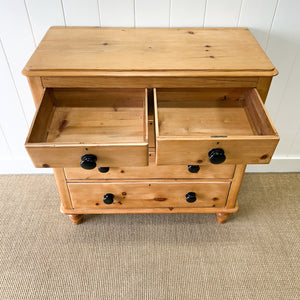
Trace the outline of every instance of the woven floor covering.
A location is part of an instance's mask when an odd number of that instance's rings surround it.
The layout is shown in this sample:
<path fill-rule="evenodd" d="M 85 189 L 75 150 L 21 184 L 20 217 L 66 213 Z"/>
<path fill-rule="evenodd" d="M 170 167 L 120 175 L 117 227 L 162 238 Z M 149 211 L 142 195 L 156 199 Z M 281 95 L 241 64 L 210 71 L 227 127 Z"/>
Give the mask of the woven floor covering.
<path fill-rule="evenodd" d="M 246 174 L 242 186 L 239 197 L 240 211 L 231 217 L 225 225 L 217 224 L 215 214 L 131 215 L 86 215 L 81 225 L 76 226 L 72 224 L 68 217 L 59 212 L 60 201 L 53 175 L 10 175 L 0 176 L 1 195 L 0 199 L 0 299 L 132 299 L 136 300 L 153 299 L 269 299 L 300 299 L 300 262 L 300 234 L 299 217 L 300 195 L 300 173 L 296 174 Z"/>

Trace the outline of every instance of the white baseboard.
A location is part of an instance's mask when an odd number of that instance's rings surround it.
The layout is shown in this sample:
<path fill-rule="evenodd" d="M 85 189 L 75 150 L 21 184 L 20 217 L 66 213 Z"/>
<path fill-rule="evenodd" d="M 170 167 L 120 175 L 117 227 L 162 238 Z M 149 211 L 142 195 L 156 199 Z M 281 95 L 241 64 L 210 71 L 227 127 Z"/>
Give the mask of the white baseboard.
<path fill-rule="evenodd" d="M 248 165 L 246 171 L 247 172 L 291 172 L 300 172 L 300 157 L 274 157 L 269 165 L 263 165 L 265 164 L 257 165 Z M 30 160 L 25 158 L 20 159 L 14 159 L 0 160 L 0 174 L 51 174 L 53 173 L 52 169 L 35 168 Z"/>
<path fill-rule="evenodd" d="M 29 158 L 28 159 L 24 158 L 20 158 L 22 159 L 14 159 L 0 160 L 0 174 L 52 174 L 53 170 L 52 169 L 42 168 L 35 168 L 33 164 Z"/>
<path fill-rule="evenodd" d="M 270 163 L 266 165 L 264 164 L 251 165 L 247 165 L 246 172 L 250 173 L 251 172 L 300 172 L 300 157 L 273 157 Z"/>

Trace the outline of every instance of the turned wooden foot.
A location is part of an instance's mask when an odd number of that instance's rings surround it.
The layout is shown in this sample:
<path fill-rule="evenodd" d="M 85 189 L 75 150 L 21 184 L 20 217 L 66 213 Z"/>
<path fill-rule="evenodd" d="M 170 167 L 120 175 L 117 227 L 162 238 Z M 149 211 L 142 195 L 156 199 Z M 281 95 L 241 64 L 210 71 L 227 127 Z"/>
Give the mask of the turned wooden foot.
<path fill-rule="evenodd" d="M 81 223 L 83 218 L 83 214 L 69 214 L 68 216 L 71 220 L 73 223 L 73 224 L 77 225 Z"/>
<path fill-rule="evenodd" d="M 228 218 L 229 218 L 231 214 L 229 213 L 218 213 L 216 214 L 217 216 L 217 221 L 221 224 L 225 223 Z"/>

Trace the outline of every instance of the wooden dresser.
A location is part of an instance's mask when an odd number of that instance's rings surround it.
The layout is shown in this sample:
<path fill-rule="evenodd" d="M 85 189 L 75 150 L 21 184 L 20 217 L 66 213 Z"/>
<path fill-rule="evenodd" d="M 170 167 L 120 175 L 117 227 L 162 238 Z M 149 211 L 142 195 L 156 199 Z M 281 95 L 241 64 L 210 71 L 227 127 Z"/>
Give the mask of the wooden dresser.
<path fill-rule="evenodd" d="M 237 198 L 246 164 L 269 164 L 279 138 L 264 106 L 272 77 L 277 75 L 277 71 L 247 28 L 121 28 L 65 27 L 51 27 L 23 70 L 28 79 L 37 109 L 26 143 L 26 148 L 35 166 L 39 168 L 53 168 L 61 199 L 61 211 L 69 216 L 73 223 L 80 224 L 83 214 L 154 213 L 216 213 L 218 222 L 223 223 L 231 214 L 238 211 Z"/>

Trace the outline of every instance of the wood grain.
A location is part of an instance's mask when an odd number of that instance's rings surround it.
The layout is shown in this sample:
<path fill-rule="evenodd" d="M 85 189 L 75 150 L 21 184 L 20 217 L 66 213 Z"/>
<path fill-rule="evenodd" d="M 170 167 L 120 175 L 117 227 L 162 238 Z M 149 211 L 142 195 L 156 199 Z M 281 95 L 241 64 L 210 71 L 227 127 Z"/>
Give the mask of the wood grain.
<path fill-rule="evenodd" d="M 146 99 L 146 89 L 142 88 L 128 88 L 124 89 L 120 88 L 80 88 L 76 87 L 74 88 L 56 88 L 52 89 L 54 97 L 54 102 L 56 106 L 65 107 L 111 107 L 115 108 L 122 107 L 144 107 L 144 99 Z"/>
<path fill-rule="evenodd" d="M 211 149 L 217 148 L 221 148 L 224 150 L 226 157 L 224 164 L 265 164 L 270 162 L 277 145 L 279 139 L 275 137 L 270 137 L 258 136 L 254 138 L 249 138 L 241 136 L 237 136 L 226 139 L 227 138 L 198 138 L 194 140 L 186 139 L 182 138 L 178 139 L 157 139 L 157 158 L 156 162 L 160 165 L 201 164 L 210 164 L 208 154 Z"/>
<path fill-rule="evenodd" d="M 72 209 L 72 205 L 70 197 L 68 188 L 66 182 L 64 171 L 62 168 L 54 168 L 53 170 L 57 185 L 61 201 L 62 205 L 65 209 Z"/>
<path fill-rule="evenodd" d="M 25 146 L 36 167 L 51 167 L 55 168 L 66 167 L 78 167 L 81 156 L 88 153 L 96 155 L 100 163 L 110 166 L 143 166 L 148 164 L 148 148 L 147 91 L 143 89 L 138 90 L 126 89 L 122 90 L 72 89 L 67 90 L 53 89 L 46 89 L 45 94 L 34 121 Z"/>
<path fill-rule="evenodd" d="M 231 209 L 220 207 L 203 207 L 199 208 L 195 207 L 191 208 L 172 208 L 174 207 L 168 208 L 127 208 L 121 209 L 117 208 L 107 209 L 106 208 L 102 209 L 99 208 L 95 209 L 65 209 L 61 206 L 61 212 L 65 214 L 157 214 L 166 214 L 189 213 L 216 213 L 220 212 L 229 213 L 234 213 L 238 211 L 238 206 Z"/>
<path fill-rule="evenodd" d="M 129 179 L 136 179 L 145 180 L 170 178 L 171 179 L 175 178 L 184 179 L 182 178 L 191 179 L 199 179 L 203 178 L 214 179 L 232 179 L 235 168 L 235 165 L 202 165 L 198 173 L 189 173 L 187 165 L 179 165 L 157 166 L 155 162 L 155 152 L 149 152 L 149 165 L 145 167 L 134 167 L 112 168 L 111 167 L 107 173 L 100 173 L 98 169 L 90 170 L 85 170 L 81 168 L 66 168 L 65 171 L 66 177 L 68 182 L 78 182 L 78 180 L 91 181 L 114 179 L 122 180 Z"/>
<path fill-rule="evenodd" d="M 54 171 L 62 202 L 61 212 L 69 214 L 74 223 L 80 222 L 84 213 L 216 213 L 219 222 L 224 222 L 230 215 L 238 210 L 237 197 L 245 168 L 245 163 L 269 163 L 279 138 L 276 131 L 263 105 L 273 76 L 278 73 L 248 30 L 244 28 L 77 28 L 53 27 L 48 32 L 23 71 L 28 77 L 36 105 L 45 86 L 52 89 L 46 90 L 44 99 L 35 118 L 26 146 L 37 167 L 60 167 Z M 97 166 L 110 167 L 109 173 L 99 173 L 97 169 L 88 171 L 79 168 L 80 157 L 88 152 L 98 157 Z M 213 148 L 225 149 L 226 160 L 224 165 L 210 165 L 207 152 Z M 113 193 L 115 197 L 114 203 L 108 206 L 102 202 L 104 193 Z M 197 194 L 197 202 L 186 203 L 185 194 L 192 191 Z M 188 173 L 187 164 L 201 165 L 198 173 Z M 151 88 L 155 88 L 153 106 Z M 150 88 L 149 96 L 144 88 Z M 148 117 L 148 96 L 150 111 Z"/>
<path fill-rule="evenodd" d="M 121 108 L 107 107 L 56 107 L 51 123 L 48 129 L 47 143 L 63 143 L 86 144 L 110 144 L 133 143 L 143 143 L 145 142 L 144 113 L 144 107 L 125 107 Z"/>
<path fill-rule="evenodd" d="M 217 215 L 217 219 L 218 223 L 222 224 L 226 222 L 229 217 L 230 217 L 231 213 L 222 213 L 220 212 L 215 215 Z"/>
<path fill-rule="evenodd" d="M 97 76 L 96 71 L 88 76 L 89 77 L 77 76 L 75 72 L 63 71 L 57 76 L 48 76 L 42 77 L 42 82 L 45 87 L 82 87 L 123 88 L 169 88 L 167 87 L 179 88 L 220 87 L 233 87 L 237 88 L 244 87 L 257 87 L 259 72 L 247 72 L 247 76 L 239 77 L 235 77 L 229 72 L 225 74 L 220 74 L 220 77 L 215 77 L 219 74 L 207 74 L 207 72 L 184 72 L 176 73 L 168 71 L 162 72 L 164 71 L 159 72 L 159 76 L 148 76 L 150 75 L 142 71 L 138 76 L 128 72 L 122 72 L 120 75 L 113 72 L 104 76 Z M 40 74 L 40 71 L 36 71 L 36 74 Z"/>
<path fill-rule="evenodd" d="M 159 118 L 158 122 L 159 124 L 159 133 L 161 137 L 184 136 L 192 137 L 203 136 L 209 137 L 212 136 L 229 136 L 242 135 L 249 136 L 253 135 L 253 131 L 248 121 L 247 115 L 243 107 L 215 107 L 217 106 L 209 107 L 197 107 L 197 105 L 193 105 L 189 108 L 187 104 L 186 107 L 181 107 L 179 108 L 175 106 L 169 107 L 162 107 L 158 108 Z"/>
<path fill-rule="evenodd" d="M 231 183 L 231 184 L 227 200 L 226 204 L 226 208 L 234 208 L 236 205 L 236 203 L 238 195 L 241 185 L 244 174 L 245 173 L 246 165 L 236 165 L 236 167 L 233 179 Z"/>
<path fill-rule="evenodd" d="M 256 88 L 261 98 L 263 103 L 267 102 L 266 101 L 269 90 L 273 77 L 271 76 L 267 77 L 260 77 L 257 84 Z"/>
<path fill-rule="evenodd" d="M 39 105 L 42 99 L 42 97 L 44 92 L 44 88 L 40 77 L 27 77 L 28 82 L 31 90 L 32 96 L 36 107 L 37 109 Z"/>
<path fill-rule="evenodd" d="M 42 100 L 39 105 L 36 112 L 29 131 L 25 145 L 28 143 L 36 143 L 45 141 L 45 140 L 47 136 L 47 131 L 50 124 L 55 110 L 52 90 L 50 89 L 45 89 L 44 93 L 42 96 Z"/>
<path fill-rule="evenodd" d="M 204 71 L 208 73 L 218 72 L 218 74 L 229 72 L 237 72 L 260 71 L 270 75 L 276 70 L 247 28 L 242 28 L 107 28 L 100 28 L 78 27 L 74 28 L 52 27 L 47 33 L 34 54 L 26 65 L 23 71 L 25 75 L 32 76 L 34 71 L 39 71 L 41 75 L 47 75 L 57 76 L 60 71 L 73 70 L 79 75 L 88 76 L 90 71 L 99 72 L 98 75 L 103 74 L 108 70 L 113 71 L 130 71 L 133 76 L 135 71 L 149 71 L 153 74 L 157 71 L 190 71 Z"/>
<path fill-rule="evenodd" d="M 73 146 L 69 144 L 64 144 L 52 146 L 46 145 L 42 143 L 34 145 L 30 145 L 30 143 L 26 145 L 26 149 L 30 156 L 36 168 L 59 168 L 68 167 L 72 168 L 80 167 L 81 157 L 85 154 L 92 154 L 97 156 L 97 166 L 125 167 L 138 166 L 144 166 L 148 165 L 148 147 L 147 143 L 136 143 L 120 145 L 94 145 L 89 144 Z"/>
<path fill-rule="evenodd" d="M 228 181 L 221 181 L 207 182 L 203 181 L 195 182 L 181 182 L 135 182 L 121 183 L 117 182 L 109 183 L 69 183 L 68 186 L 70 192 L 72 203 L 74 209 L 103 208 L 111 209 L 112 208 L 117 208 L 121 209 L 126 208 L 168 207 L 224 207 L 225 205 L 230 184 Z M 114 202 L 108 205 L 103 202 L 103 196 L 108 193 L 114 194 Z M 196 192 L 197 201 L 191 203 L 187 202 L 185 195 L 189 192 Z"/>
<path fill-rule="evenodd" d="M 73 223 L 74 225 L 78 225 L 82 223 L 83 215 L 84 214 L 68 214 L 68 216 Z"/>
<path fill-rule="evenodd" d="M 263 104 L 256 89 L 251 89 L 246 92 L 246 95 L 245 108 L 248 114 L 248 116 L 255 129 L 256 134 L 259 135 L 269 135 L 278 136 L 278 134 L 272 122 L 270 117 Z"/>
<path fill-rule="evenodd" d="M 191 90 L 183 89 L 177 89 L 177 95 L 175 89 L 167 90 L 154 89 L 154 102 L 156 122 L 157 164 L 186 164 L 209 163 L 208 152 L 214 148 L 221 148 L 225 151 L 226 159 L 224 163 L 232 164 L 259 163 L 269 163 L 279 140 L 278 135 L 265 109 L 257 91 L 253 89 L 244 89 L 234 92 L 230 90 L 203 89 L 203 95 L 200 89 Z"/>

